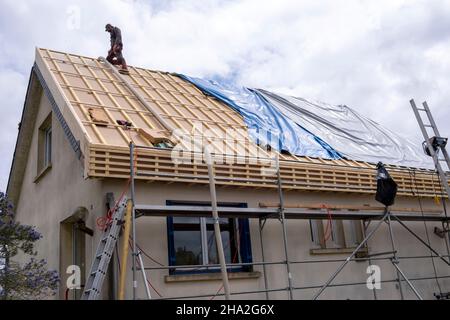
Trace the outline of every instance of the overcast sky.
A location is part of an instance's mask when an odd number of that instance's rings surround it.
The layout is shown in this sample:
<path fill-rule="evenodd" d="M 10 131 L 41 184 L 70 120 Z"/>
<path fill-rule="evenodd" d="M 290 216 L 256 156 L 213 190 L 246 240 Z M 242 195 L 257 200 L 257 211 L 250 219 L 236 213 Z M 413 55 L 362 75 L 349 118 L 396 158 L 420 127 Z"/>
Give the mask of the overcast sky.
<path fill-rule="evenodd" d="M 0 109 L 3 121 L 0 127 L 0 190 L 5 190 L 7 182 L 28 80 L 36 46 L 95 57 L 106 54 L 109 44 L 108 34 L 104 32 L 104 25 L 108 22 L 121 27 L 124 40 L 124 54 L 129 64 L 159 70 L 184 73 L 205 78 L 226 78 L 249 87 L 255 87 L 336 104 L 345 104 L 389 128 L 417 142 L 421 142 L 421 135 L 409 104 L 410 98 L 416 98 L 417 102 L 428 101 L 443 135 L 450 136 L 450 0 L 415 1 L 411 0 L 317 0 L 269 1 L 253 0 L 231 1 L 130 1 L 110 0 L 106 1 L 0 0 Z"/>

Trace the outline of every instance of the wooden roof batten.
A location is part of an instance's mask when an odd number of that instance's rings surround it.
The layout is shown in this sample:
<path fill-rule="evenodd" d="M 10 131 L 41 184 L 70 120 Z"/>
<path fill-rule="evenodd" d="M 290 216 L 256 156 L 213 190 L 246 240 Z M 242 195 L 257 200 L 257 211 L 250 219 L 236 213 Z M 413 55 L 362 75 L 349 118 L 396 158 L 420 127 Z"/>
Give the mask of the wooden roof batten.
<path fill-rule="evenodd" d="M 197 134 L 196 124 L 200 123 L 212 135 L 202 138 L 212 146 L 212 153 L 229 159 L 240 158 L 242 163 L 220 163 L 215 165 L 218 185 L 254 188 L 276 188 L 275 175 L 261 173 L 270 167 L 271 153 L 253 143 L 248 135 L 243 118 L 235 111 L 212 97 L 206 95 L 193 85 L 175 75 L 163 72 L 130 67 L 130 74 L 125 76 L 131 86 L 132 91 L 102 63 L 96 59 L 45 49 L 37 49 L 37 61 L 40 69 L 45 69 L 45 76 L 53 81 L 51 88 L 66 104 L 65 113 L 69 118 L 68 124 L 80 140 L 85 156 L 85 176 L 92 178 L 129 178 L 129 142 L 134 141 L 139 154 L 136 165 L 137 179 L 148 181 L 177 182 L 201 184 L 208 183 L 206 176 L 206 165 L 201 163 L 173 163 L 172 150 L 155 147 L 139 133 L 139 129 L 165 131 L 169 128 L 178 128 L 184 132 Z M 376 191 L 375 164 L 345 159 L 331 160 L 280 154 L 280 169 L 284 189 L 292 190 L 325 191 L 370 194 Z M 434 171 L 388 165 L 388 169 L 399 186 L 398 195 L 432 197 L 444 194 Z M 90 109 L 102 112 L 105 116 L 102 123 L 93 121 Z M 226 129 L 235 129 L 236 139 L 232 141 L 226 138 Z M 117 120 L 125 120 L 133 124 L 129 131 L 122 126 L 117 124 Z M 138 98 L 143 97 L 156 113 L 151 113 Z M 233 154 L 221 154 L 222 145 Z M 259 156 L 259 161 L 250 160 Z M 134 89 L 139 95 L 133 94 Z"/>

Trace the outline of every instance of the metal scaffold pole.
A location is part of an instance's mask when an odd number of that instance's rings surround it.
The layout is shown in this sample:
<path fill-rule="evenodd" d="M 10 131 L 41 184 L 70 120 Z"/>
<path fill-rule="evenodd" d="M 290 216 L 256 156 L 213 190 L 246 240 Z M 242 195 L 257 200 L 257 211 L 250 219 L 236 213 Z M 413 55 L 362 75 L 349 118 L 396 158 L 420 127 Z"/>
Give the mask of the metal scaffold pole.
<path fill-rule="evenodd" d="M 132 212 L 132 270 L 133 292 L 133 300 L 137 299 L 136 298 L 137 285 L 136 276 L 136 227 L 135 204 L 135 178 L 134 155 L 134 143 L 130 141 L 130 176 L 131 190 Z M 126 242 L 129 239 L 125 239 Z M 127 266 L 123 266 L 124 268 Z"/>
<path fill-rule="evenodd" d="M 404 300 L 404 296 L 401 278 L 401 273 L 397 267 L 398 260 L 396 252 L 395 242 L 394 240 L 390 214 L 389 214 L 386 221 L 388 225 L 389 231 L 390 240 L 393 253 L 393 257 L 392 261 L 397 270 L 397 276 L 400 294 L 401 300 Z"/>
<path fill-rule="evenodd" d="M 282 225 L 283 237 L 283 243 L 285 255 L 288 284 L 289 294 L 289 299 L 293 301 L 293 292 L 292 275 L 290 267 L 289 257 L 288 252 L 288 248 L 287 231 L 285 218 L 284 205 L 284 200 L 282 188 L 282 182 L 280 170 L 279 160 L 279 156 L 277 153 L 276 160 L 277 176 L 278 186 L 278 190 L 280 205 L 279 210 L 280 220 Z"/>
<path fill-rule="evenodd" d="M 372 260 L 370 254 L 369 245 L 367 240 L 366 246 L 367 248 L 368 262 L 369 266 L 372 266 Z M 363 237 L 365 238 L 367 234 L 367 229 L 369 225 L 368 223 L 366 226 L 366 221 L 364 220 L 362 221 L 363 225 Z M 374 299 L 374 300 L 378 300 L 375 285 L 372 290 L 373 291 Z"/>
<path fill-rule="evenodd" d="M 267 220 L 262 221 L 261 217 L 259 220 L 259 232 L 261 251 L 261 258 L 263 262 L 265 262 L 265 256 L 264 251 L 263 238 L 262 234 L 265 223 Z M 263 269 L 264 285 L 266 300 L 269 300 L 268 284 L 266 264 L 263 264 L 262 267 Z"/>
<path fill-rule="evenodd" d="M 404 279 L 413 291 L 416 296 L 417 296 L 419 300 L 423 300 L 423 299 L 416 289 L 398 266 L 398 261 L 394 260 L 394 257 L 391 261 L 393 265 L 397 270 L 398 272 Z"/>
<path fill-rule="evenodd" d="M 429 245 L 412 230 L 401 221 L 396 215 L 392 215 L 393 218 L 404 228 L 412 235 L 418 240 L 433 253 L 435 254 L 437 258 L 441 259 L 443 262 L 449 266 L 450 266 L 450 262 L 448 261 L 439 253 Z"/>

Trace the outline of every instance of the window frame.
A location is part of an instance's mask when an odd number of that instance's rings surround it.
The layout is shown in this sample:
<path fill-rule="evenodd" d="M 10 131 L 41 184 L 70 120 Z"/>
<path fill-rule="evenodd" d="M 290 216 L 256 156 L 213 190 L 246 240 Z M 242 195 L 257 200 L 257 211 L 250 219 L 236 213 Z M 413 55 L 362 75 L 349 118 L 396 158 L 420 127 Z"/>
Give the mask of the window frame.
<path fill-rule="evenodd" d="M 310 219 L 309 223 L 311 238 L 311 242 L 315 250 L 328 249 L 353 249 L 357 247 L 362 240 L 363 228 L 361 220 L 332 220 L 331 227 L 331 235 L 327 242 L 323 240 L 325 228 L 328 222 L 327 220 L 317 219 Z"/>
<path fill-rule="evenodd" d="M 221 272 L 220 267 L 208 267 L 209 263 L 209 258 L 207 250 L 207 219 L 210 217 L 198 217 L 200 226 L 202 251 L 202 263 L 205 267 L 188 269 L 184 268 L 180 269 L 176 269 L 176 257 L 174 231 L 175 232 L 173 216 L 167 216 L 167 223 L 168 253 L 169 266 L 175 267 L 169 269 L 169 275 L 192 274 L 217 273 Z M 252 263 L 251 243 L 249 226 L 249 222 L 248 218 L 226 218 L 234 229 L 230 237 L 230 243 L 235 241 L 236 234 L 239 234 L 239 253 L 237 254 L 238 260 L 236 263 Z M 197 206 L 210 206 L 211 202 L 193 201 L 181 201 L 167 200 L 165 205 L 172 206 L 178 205 Z M 231 267 L 227 267 L 228 272 L 249 272 L 253 270 L 252 266 L 235 266 Z M 247 208 L 247 203 L 218 203 L 218 207 L 230 207 Z M 237 247 L 230 255 L 236 254 Z"/>
<path fill-rule="evenodd" d="M 37 174 L 34 180 L 35 184 L 45 175 L 52 166 L 53 141 L 52 122 L 52 113 L 50 112 L 48 116 L 43 120 L 38 129 L 37 140 L 37 155 L 36 168 Z"/>
<path fill-rule="evenodd" d="M 81 288 L 73 290 L 73 296 L 74 300 L 78 300 L 82 297 L 83 289 L 86 283 L 85 277 L 86 269 L 86 233 L 81 230 L 78 223 L 72 223 L 71 229 L 72 251 L 72 263 L 80 268 L 80 274 L 81 278 L 80 280 Z"/>
<path fill-rule="evenodd" d="M 44 135 L 43 146 L 43 162 L 42 164 L 44 169 L 52 165 L 52 126 L 50 125 L 43 130 Z"/>

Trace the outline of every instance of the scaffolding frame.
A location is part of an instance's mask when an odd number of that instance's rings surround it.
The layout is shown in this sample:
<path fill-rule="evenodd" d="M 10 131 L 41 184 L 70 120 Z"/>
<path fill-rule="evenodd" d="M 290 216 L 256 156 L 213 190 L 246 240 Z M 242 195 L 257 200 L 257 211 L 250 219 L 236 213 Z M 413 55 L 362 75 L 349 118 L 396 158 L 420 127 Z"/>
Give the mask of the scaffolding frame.
<path fill-rule="evenodd" d="M 355 212 L 344 210 L 333 211 L 333 219 L 356 220 L 362 220 L 363 226 L 364 238 L 347 259 L 328 259 L 291 261 L 288 254 L 287 219 L 302 219 L 306 220 L 327 218 L 327 214 L 322 211 L 297 208 L 285 208 L 282 179 L 280 173 L 279 160 L 276 156 L 276 179 L 272 182 L 276 183 L 280 203 L 278 208 L 234 208 L 213 206 L 215 201 L 212 201 L 212 206 L 178 206 L 140 205 L 135 203 L 135 177 L 141 175 L 158 175 L 162 173 L 136 171 L 134 165 L 135 149 L 152 149 L 152 147 L 134 145 L 134 143 L 130 141 L 130 161 L 131 199 L 133 203 L 133 256 L 137 256 L 135 223 L 137 218 L 144 216 L 150 217 L 161 216 L 174 216 L 211 217 L 211 212 L 216 212 L 219 217 L 258 219 L 262 262 L 240 263 L 225 263 L 225 269 L 238 266 L 262 266 L 264 283 L 264 290 L 257 290 L 236 292 L 214 293 L 206 295 L 195 295 L 172 297 L 161 299 L 185 299 L 224 296 L 228 298 L 233 295 L 254 294 L 264 293 L 268 300 L 270 292 L 287 292 L 290 300 L 294 300 L 294 291 L 313 289 L 320 289 L 312 299 L 317 299 L 325 289 L 330 287 L 362 285 L 367 283 L 365 282 L 331 284 L 336 277 L 349 262 L 360 261 L 368 261 L 371 266 L 372 261 L 383 260 L 391 261 L 397 272 L 397 279 L 382 280 L 381 283 L 395 282 L 399 284 L 401 299 L 405 299 L 402 289 L 402 280 L 407 283 L 419 299 L 423 299 L 411 281 L 420 281 L 450 278 L 450 274 L 443 276 L 431 276 L 416 278 L 408 278 L 398 266 L 400 259 L 429 259 L 439 258 L 450 266 L 449 235 L 444 239 L 448 254 L 444 255 L 439 253 L 430 246 L 418 235 L 403 223 L 406 221 L 425 221 L 440 222 L 444 225 L 449 223 L 448 217 L 440 215 L 426 215 L 422 211 L 422 215 L 403 213 L 393 214 L 387 207 L 383 213 L 377 212 Z M 291 264 L 324 263 L 331 262 L 343 262 L 329 280 L 322 285 L 297 287 L 293 286 L 293 279 L 291 271 Z M 263 229 L 268 219 L 277 219 L 281 223 L 283 239 L 283 247 L 285 260 L 279 261 L 266 262 L 264 252 Z M 425 256 L 397 256 L 392 227 L 393 219 L 397 222 L 431 251 L 433 255 Z M 359 250 L 364 247 L 368 248 L 367 243 L 384 221 L 388 224 L 392 251 L 371 254 L 367 251 L 367 256 L 363 258 L 355 257 Z M 267 273 L 267 267 L 271 265 L 286 265 L 287 284 L 286 288 L 269 288 Z M 190 268 L 201 268 L 205 269 L 223 267 L 223 263 L 218 265 L 204 265 L 141 267 L 141 271 L 152 270 L 162 270 Z M 137 284 L 135 275 L 137 270 L 134 258 L 133 260 L 133 299 L 136 299 L 136 293 Z M 378 220 L 378 224 L 370 233 L 366 234 L 370 222 Z M 374 288 L 374 299 L 378 299 Z M 184 176 L 181 174 L 174 174 L 174 176 Z M 227 284 L 222 279 L 224 287 Z M 214 177 L 215 180 L 222 177 Z"/>

